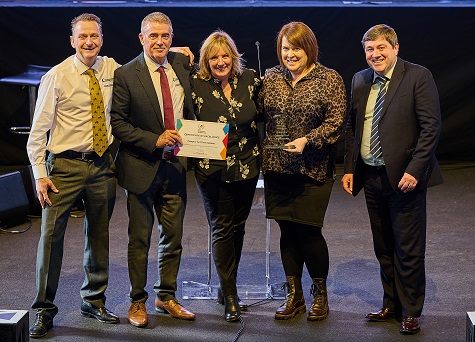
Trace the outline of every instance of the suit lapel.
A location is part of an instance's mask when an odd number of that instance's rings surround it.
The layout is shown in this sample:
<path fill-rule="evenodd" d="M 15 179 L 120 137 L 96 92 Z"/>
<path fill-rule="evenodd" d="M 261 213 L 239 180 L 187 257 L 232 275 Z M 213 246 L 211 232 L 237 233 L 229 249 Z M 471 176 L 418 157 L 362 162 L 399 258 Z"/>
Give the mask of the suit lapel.
<path fill-rule="evenodd" d="M 188 81 L 189 83 L 188 78 L 189 72 L 186 72 L 183 67 L 183 64 L 177 61 L 176 57 L 175 59 L 176 54 L 173 52 L 169 52 L 167 58 L 173 69 L 179 80 L 181 85 L 184 86 Z"/>
<path fill-rule="evenodd" d="M 193 107 L 193 103 L 191 101 L 192 95 L 191 97 L 190 76 L 190 68 L 187 68 L 186 62 L 180 61 L 177 54 L 173 52 L 168 52 L 168 60 L 176 74 L 182 87 L 183 87 L 185 99 L 184 100 L 183 116 L 185 119 L 192 120 L 194 119 Z"/>
<path fill-rule="evenodd" d="M 363 92 L 361 97 L 360 95 L 361 103 L 361 108 L 363 109 L 362 114 L 364 119 L 368 98 L 371 90 L 371 86 L 373 81 L 373 71 L 372 69 L 368 69 L 363 75 L 363 83 L 361 91 Z"/>
<path fill-rule="evenodd" d="M 357 119 L 358 131 L 362 134 L 365 117 L 368 98 L 370 92 L 373 79 L 373 69 L 367 69 L 361 73 L 361 77 L 360 84 L 355 84 L 355 88 L 358 88 L 358 92 L 354 94 L 354 98 L 358 98 L 359 99 L 357 115 Z"/>
<path fill-rule="evenodd" d="M 138 78 L 143 87 L 144 90 L 151 104 L 155 114 L 161 126 L 162 130 L 165 130 L 165 128 L 162 116 L 158 98 L 155 88 L 152 81 L 148 67 L 145 62 L 144 58 L 143 53 L 137 58 L 136 69 Z"/>
<path fill-rule="evenodd" d="M 387 109 L 393 98 L 397 90 L 400 85 L 404 75 L 405 71 L 404 61 L 402 59 L 398 58 L 397 62 L 392 75 L 391 79 L 389 83 L 387 92 L 384 101 L 383 109 L 381 114 L 381 118 L 386 113 Z"/>

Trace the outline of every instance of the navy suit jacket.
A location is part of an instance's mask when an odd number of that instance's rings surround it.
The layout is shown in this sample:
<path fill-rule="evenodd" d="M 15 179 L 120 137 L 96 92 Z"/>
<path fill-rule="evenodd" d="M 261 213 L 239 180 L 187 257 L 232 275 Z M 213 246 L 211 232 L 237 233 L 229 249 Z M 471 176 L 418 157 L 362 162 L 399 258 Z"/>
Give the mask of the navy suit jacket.
<path fill-rule="evenodd" d="M 431 73 L 424 67 L 410 63 L 398 58 L 388 88 L 379 124 L 379 134 L 386 170 L 391 186 L 396 192 L 400 192 L 397 186 L 405 171 L 419 180 L 418 186 L 431 186 L 443 183 L 442 177 L 435 154 L 441 128 L 441 116 L 438 92 Z M 353 174 L 353 195 L 357 195 L 364 185 L 364 166 L 360 153 L 366 107 L 373 79 L 373 70 L 369 68 L 355 74 L 352 81 L 351 92 L 351 102 L 346 132 L 344 173 Z"/>
<path fill-rule="evenodd" d="M 164 124 L 158 99 L 143 53 L 134 59 L 116 70 L 114 77 L 113 97 L 111 111 L 111 123 L 113 135 L 121 142 L 116 159 L 116 175 L 118 179 L 118 184 L 129 191 L 140 194 L 148 189 L 156 175 L 162 156 L 162 149 L 155 148 L 158 138 L 165 130 Z M 185 96 L 183 118 L 188 119 L 194 119 L 193 106 L 191 96 L 190 75 L 193 71 L 189 63 L 189 58 L 181 54 L 169 52 L 167 57 L 181 84 L 184 89 Z M 176 163 L 176 168 L 186 167 L 186 158 L 179 158 L 181 163 Z"/>

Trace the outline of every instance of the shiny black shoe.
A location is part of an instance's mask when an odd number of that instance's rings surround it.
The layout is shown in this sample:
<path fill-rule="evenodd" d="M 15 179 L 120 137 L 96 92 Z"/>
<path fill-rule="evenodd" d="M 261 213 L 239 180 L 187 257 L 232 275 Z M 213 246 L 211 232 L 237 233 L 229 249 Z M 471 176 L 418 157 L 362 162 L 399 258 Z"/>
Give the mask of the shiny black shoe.
<path fill-rule="evenodd" d="M 49 330 L 53 328 L 53 319 L 52 319 L 44 314 L 38 313 L 37 312 L 36 317 L 36 318 L 32 326 L 30 327 L 29 332 L 29 336 L 32 338 L 40 338 L 46 336 Z"/>
<path fill-rule="evenodd" d="M 248 307 L 248 305 L 243 302 L 239 297 L 240 296 L 236 295 L 238 303 L 239 306 L 241 311 L 247 311 Z M 224 298 L 223 296 L 220 288 L 218 288 L 217 297 L 217 303 L 221 305 L 224 305 Z"/>
<path fill-rule="evenodd" d="M 376 312 L 372 312 L 367 314 L 365 318 L 371 321 L 378 322 L 383 322 L 387 321 L 396 317 L 396 313 L 395 313 L 394 309 L 386 307 L 385 307 L 380 310 Z"/>
<path fill-rule="evenodd" d="M 227 322 L 233 322 L 239 320 L 241 312 L 238 303 L 237 299 L 237 295 L 232 295 L 224 297 L 225 314 L 224 317 Z"/>
<path fill-rule="evenodd" d="M 106 323 L 112 324 L 116 324 L 120 322 L 119 318 L 113 313 L 104 307 L 96 308 L 90 303 L 83 300 L 81 306 L 81 314 L 86 317 L 95 318 L 101 322 Z"/>

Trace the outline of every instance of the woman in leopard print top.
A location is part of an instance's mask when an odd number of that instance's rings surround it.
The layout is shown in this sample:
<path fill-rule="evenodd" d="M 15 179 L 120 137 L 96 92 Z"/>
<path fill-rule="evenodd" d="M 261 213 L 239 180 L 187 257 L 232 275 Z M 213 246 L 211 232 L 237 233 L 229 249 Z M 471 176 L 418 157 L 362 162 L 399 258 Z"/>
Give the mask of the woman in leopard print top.
<path fill-rule="evenodd" d="M 323 222 L 335 176 L 335 166 L 336 144 L 342 129 L 346 113 L 346 94 L 343 80 L 337 72 L 323 66 L 317 61 L 318 51 L 317 41 L 313 32 L 308 26 L 300 22 L 293 22 L 283 26 L 277 38 L 277 52 L 280 65 L 266 71 L 263 87 L 259 96 L 259 108 L 265 115 L 266 136 L 264 141 L 263 166 L 265 188 L 266 216 L 277 221 L 281 230 L 280 247 L 282 261 L 287 280 L 288 297 L 275 314 L 275 319 L 288 319 L 306 310 L 301 281 L 304 263 L 314 283 L 311 290 L 314 298 L 307 317 L 309 321 L 326 319 L 329 310 L 326 287 L 329 265 L 328 247 L 322 233 Z"/>

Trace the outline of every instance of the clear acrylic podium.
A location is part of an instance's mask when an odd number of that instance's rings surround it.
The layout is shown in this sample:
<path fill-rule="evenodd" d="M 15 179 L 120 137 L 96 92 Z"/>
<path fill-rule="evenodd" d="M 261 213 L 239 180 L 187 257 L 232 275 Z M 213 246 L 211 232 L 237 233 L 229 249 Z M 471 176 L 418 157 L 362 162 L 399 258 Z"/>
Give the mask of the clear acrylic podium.
<path fill-rule="evenodd" d="M 266 265 L 265 270 L 265 283 L 261 285 L 237 285 L 237 289 L 240 299 L 281 299 L 285 298 L 285 293 L 282 287 L 284 282 L 270 284 L 270 232 L 271 224 L 269 219 L 266 219 L 266 244 L 265 261 Z M 211 229 L 208 229 L 208 248 L 207 252 L 208 256 L 208 272 L 207 283 L 201 283 L 193 281 L 182 281 L 182 299 L 216 299 L 219 285 L 211 285 L 212 271 L 212 252 Z M 257 184 L 252 209 L 265 209 L 264 198 L 264 181 L 261 173 Z"/>

